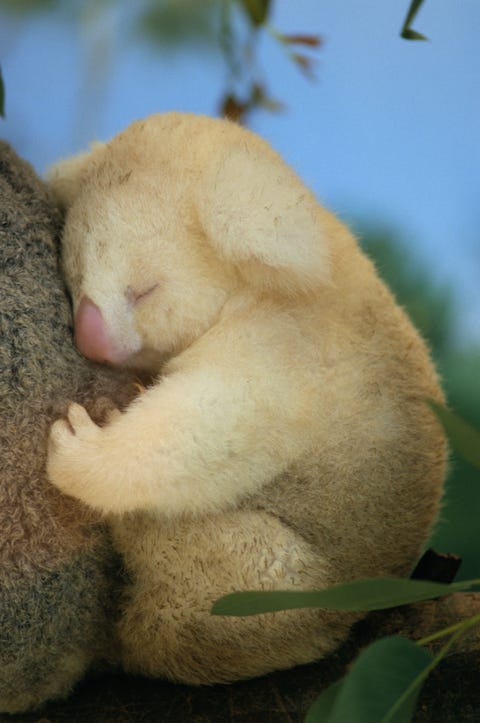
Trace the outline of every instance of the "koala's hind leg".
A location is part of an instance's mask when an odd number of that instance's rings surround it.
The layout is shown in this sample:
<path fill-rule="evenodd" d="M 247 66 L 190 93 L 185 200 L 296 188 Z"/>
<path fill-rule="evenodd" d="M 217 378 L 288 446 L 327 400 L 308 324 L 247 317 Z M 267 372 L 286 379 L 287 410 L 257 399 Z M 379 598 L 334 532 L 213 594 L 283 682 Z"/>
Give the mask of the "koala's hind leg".
<path fill-rule="evenodd" d="M 117 548 L 124 556 L 126 568 L 133 578 L 118 626 L 123 666 L 130 671 L 195 684 L 224 682 L 261 675 L 273 670 L 311 661 L 332 651 L 346 636 L 355 617 L 351 614 L 312 610 L 293 610 L 241 618 L 210 616 L 210 610 L 214 600 L 231 591 L 267 589 L 312 589 L 330 585 L 328 567 L 305 541 L 271 515 L 262 512 L 238 511 L 192 521 L 160 523 L 144 516 L 125 518 L 114 525 L 113 533 Z"/>

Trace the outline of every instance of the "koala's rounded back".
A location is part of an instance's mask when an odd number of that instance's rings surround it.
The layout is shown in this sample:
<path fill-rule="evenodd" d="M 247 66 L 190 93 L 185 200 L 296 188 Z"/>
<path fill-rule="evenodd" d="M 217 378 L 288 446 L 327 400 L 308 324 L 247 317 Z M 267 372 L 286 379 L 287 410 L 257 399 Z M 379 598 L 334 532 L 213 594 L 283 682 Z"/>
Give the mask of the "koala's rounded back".
<path fill-rule="evenodd" d="M 7 144 L 0 143 L 0 606 L 0 711 L 15 712 L 38 706 L 49 698 L 66 694 L 95 657 L 102 654 L 106 638 L 106 616 L 115 562 L 102 526 L 76 502 L 62 495 L 48 484 L 45 474 L 48 432 L 52 422 L 63 412 L 68 400 L 78 400 L 85 404 L 98 397 L 114 398 L 117 404 L 127 403 L 134 392 L 126 377 L 100 369 L 83 359 L 73 347 L 70 304 L 58 271 L 57 240 L 61 219 L 46 190 L 31 168 L 17 157 Z"/>

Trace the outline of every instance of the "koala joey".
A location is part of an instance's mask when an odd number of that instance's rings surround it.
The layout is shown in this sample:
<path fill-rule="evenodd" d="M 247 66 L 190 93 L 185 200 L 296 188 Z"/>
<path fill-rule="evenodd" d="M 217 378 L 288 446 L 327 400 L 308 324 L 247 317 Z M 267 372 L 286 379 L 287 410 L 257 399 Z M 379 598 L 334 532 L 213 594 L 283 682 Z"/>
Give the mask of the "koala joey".
<path fill-rule="evenodd" d="M 427 539 L 438 510 L 445 465 L 445 441 L 441 430 L 424 399 L 443 399 L 426 347 L 346 227 L 324 208 L 264 140 L 228 121 L 171 112 L 134 123 L 111 141 L 52 168 L 49 184 L 66 211 L 63 239 L 63 267 L 73 300 L 76 344 L 86 357 L 109 364 L 145 368 L 157 381 L 103 429 L 97 426 L 80 404 L 70 406 L 67 419 L 57 421 L 51 429 L 48 470 L 52 484 L 110 517 L 115 543 L 131 576 L 118 629 L 124 664 L 130 670 L 195 683 L 233 680 L 312 660 L 331 652 L 346 636 L 356 615 L 312 610 L 289 611 L 249 618 L 217 618 L 208 614 L 214 599 L 233 590 L 320 588 L 359 577 L 408 574 Z"/>

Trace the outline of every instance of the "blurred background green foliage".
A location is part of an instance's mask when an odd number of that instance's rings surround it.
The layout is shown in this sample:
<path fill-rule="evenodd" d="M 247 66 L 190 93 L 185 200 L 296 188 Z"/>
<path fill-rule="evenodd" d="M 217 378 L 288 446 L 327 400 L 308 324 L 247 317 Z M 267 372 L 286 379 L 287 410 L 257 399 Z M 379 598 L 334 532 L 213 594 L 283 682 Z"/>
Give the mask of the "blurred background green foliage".
<path fill-rule="evenodd" d="M 455 328 L 457 313 L 454 289 L 436 284 L 426 268 L 419 266 L 405 250 L 404 246 L 393 230 L 371 227 L 358 230 L 365 250 L 375 262 L 378 270 L 429 345 L 446 392 L 449 405 L 465 419 L 480 429 L 480 347 L 456 340 Z M 461 556 L 463 560 L 457 579 L 480 578 L 480 537 L 478 533 L 480 512 L 480 473 L 452 451 L 443 510 L 431 544 L 442 552 L 453 552 Z"/>

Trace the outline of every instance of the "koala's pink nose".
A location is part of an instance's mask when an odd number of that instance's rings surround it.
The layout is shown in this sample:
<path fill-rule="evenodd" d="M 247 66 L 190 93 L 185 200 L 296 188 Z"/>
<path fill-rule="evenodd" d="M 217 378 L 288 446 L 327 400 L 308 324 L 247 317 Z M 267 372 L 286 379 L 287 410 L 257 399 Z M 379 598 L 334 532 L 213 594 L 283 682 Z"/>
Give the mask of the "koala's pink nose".
<path fill-rule="evenodd" d="M 75 318 L 75 343 L 79 351 L 86 357 L 94 361 L 115 363 L 115 359 L 116 355 L 112 344 L 108 337 L 105 323 L 100 310 L 88 297 L 83 297 L 80 302 Z"/>

